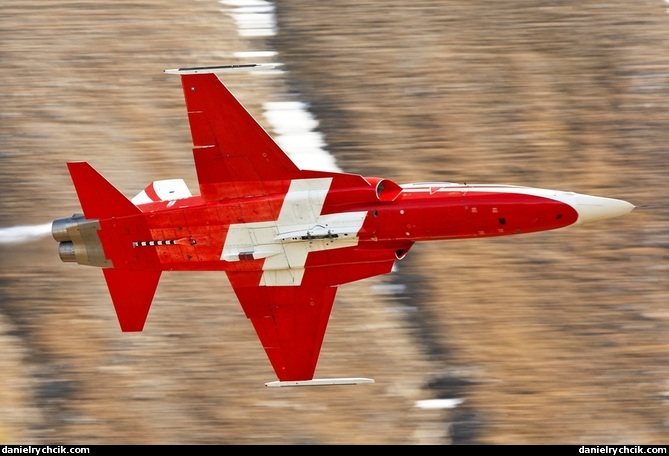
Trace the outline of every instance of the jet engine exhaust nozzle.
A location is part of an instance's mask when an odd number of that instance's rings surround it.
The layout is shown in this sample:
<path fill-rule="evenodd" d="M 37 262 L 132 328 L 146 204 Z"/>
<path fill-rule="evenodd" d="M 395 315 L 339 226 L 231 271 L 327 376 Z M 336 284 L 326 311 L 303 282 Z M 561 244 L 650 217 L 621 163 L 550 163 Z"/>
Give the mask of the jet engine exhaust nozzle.
<path fill-rule="evenodd" d="M 100 225 L 97 219 L 90 220 L 85 218 L 83 214 L 76 213 L 71 217 L 66 217 L 57 219 L 52 222 L 52 235 L 55 240 L 59 242 L 58 250 L 61 261 L 66 262 L 75 262 L 84 265 L 103 267 L 109 268 L 113 266 L 112 262 L 106 258 L 98 233 L 100 229 Z"/>

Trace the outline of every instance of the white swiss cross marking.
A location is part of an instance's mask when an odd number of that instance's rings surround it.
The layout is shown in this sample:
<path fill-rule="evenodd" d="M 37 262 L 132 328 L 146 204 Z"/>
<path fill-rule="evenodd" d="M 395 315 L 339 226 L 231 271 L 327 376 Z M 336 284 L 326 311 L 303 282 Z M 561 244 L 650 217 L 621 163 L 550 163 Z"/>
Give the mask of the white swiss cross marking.
<path fill-rule="evenodd" d="M 310 252 L 354 246 L 358 244 L 358 235 L 368 211 L 347 212 L 325 215 L 321 215 L 324 202 L 333 178 L 293 180 L 287 193 L 277 220 L 237 224 L 232 224 L 229 229 L 220 259 L 231 262 L 236 261 L 265 258 L 260 285 L 271 286 L 299 286 L 302 281 L 306 259 Z"/>

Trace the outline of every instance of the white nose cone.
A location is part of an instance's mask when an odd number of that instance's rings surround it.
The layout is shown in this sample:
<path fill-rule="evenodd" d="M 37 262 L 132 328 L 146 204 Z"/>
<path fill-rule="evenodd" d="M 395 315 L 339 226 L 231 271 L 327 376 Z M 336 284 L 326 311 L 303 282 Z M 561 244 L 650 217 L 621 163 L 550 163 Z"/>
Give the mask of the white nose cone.
<path fill-rule="evenodd" d="M 578 219 L 576 224 L 582 224 L 605 219 L 612 218 L 624 215 L 632 211 L 636 207 L 632 204 L 623 200 L 578 194 L 572 204 L 578 213 Z"/>

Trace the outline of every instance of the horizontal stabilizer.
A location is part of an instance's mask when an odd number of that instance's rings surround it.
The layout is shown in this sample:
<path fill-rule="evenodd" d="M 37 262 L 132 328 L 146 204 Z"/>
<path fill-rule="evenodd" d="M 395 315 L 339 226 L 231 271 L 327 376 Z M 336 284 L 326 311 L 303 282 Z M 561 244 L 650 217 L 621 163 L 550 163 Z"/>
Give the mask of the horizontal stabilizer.
<path fill-rule="evenodd" d="M 142 331 L 161 275 L 161 271 L 140 271 L 117 269 L 103 269 L 104 274 L 117 316 L 120 325 L 123 332 L 135 332 Z"/>
<path fill-rule="evenodd" d="M 350 385 L 368 383 L 374 383 L 374 380 L 369 378 L 332 378 L 330 379 L 317 379 L 298 381 L 274 381 L 265 383 L 265 387 L 285 387 L 308 386 L 320 386 L 343 385 Z"/>
<path fill-rule="evenodd" d="M 85 162 L 72 162 L 67 164 L 76 191 L 84 214 L 87 219 L 98 219 L 114 217 L 120 217 L 142 213 L 135 205 L 101 175 L 91 166 Z"/>

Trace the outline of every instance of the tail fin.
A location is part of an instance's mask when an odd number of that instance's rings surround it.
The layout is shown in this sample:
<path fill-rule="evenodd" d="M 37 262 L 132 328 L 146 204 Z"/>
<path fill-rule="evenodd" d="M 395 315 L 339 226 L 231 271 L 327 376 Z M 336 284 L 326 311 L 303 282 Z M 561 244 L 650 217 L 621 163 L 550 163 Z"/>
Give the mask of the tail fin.
<path fill-rule="evenodd" d="M 153 250 L 133 248 L 133 240 L 143 240 L 150 239 L 150 230 L 146 219 L 138 208 L 110 183 L 86 162 L 67 163 L 85 217 L 84 221 L 72 220 L 77 226 L 69 227 L 68 231 L 80 232 L 84 223 L 97 218 L 96 232 L 83 236 L 75 236 L 70 239 L 76 249 L 86 252 L 104 250 L 104 256 L 113 264 L 113 268 L 104 267 L 103 272 L 122 331 L 142 331 L 161 275 L 157 257 Z M 86 259 L 91 255 L 83 255 Z"/>

